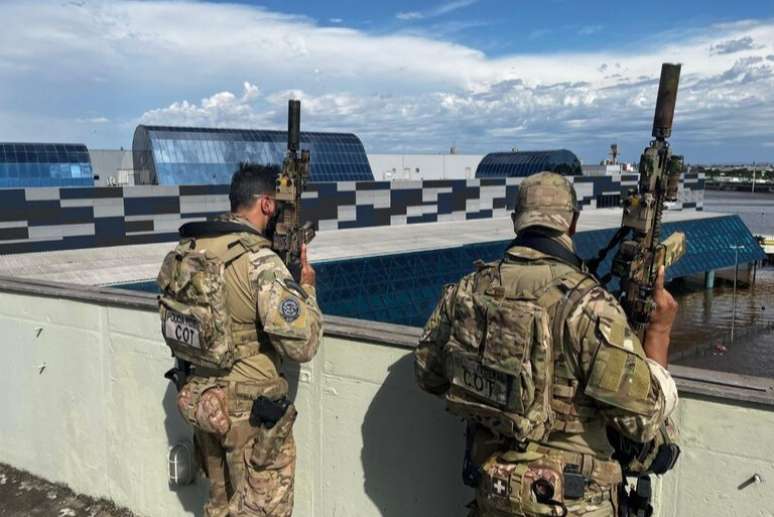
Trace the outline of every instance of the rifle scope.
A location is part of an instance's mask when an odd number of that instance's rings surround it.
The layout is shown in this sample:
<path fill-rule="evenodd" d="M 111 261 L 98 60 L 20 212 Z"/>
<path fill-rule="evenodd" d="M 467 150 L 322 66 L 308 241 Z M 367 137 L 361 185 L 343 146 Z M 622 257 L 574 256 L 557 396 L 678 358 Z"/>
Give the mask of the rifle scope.
<path fill-rule="evenodd" d="M 662 140 L 670 137 L 676 101 L 681 65 L 679 64 L 663 63 L 662 66 L 657 97 L 657 101 L 653 124 L 652 137 Z"/>

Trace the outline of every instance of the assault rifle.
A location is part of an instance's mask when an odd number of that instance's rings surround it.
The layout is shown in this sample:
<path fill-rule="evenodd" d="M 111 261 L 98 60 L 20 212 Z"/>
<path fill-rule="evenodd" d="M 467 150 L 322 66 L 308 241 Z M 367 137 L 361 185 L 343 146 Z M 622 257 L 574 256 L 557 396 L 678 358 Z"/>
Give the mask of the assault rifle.
<path fill-rule="evenodd" d="M 667 139 L 670 138 L 681 65 L 664 63 L 662 66 L 652 132 L 653 139 L 641 155 L 639 166 L 639 180 L 637 188 L 630 190 L 623 200 L 623 215 L 621 227 L 611 241 L 589 265 L 593 273 L 611 249 L 620 244 L 612 263 L 611 271 L 600 280 L 605 285 L 613 275 L 620 279 L 619 300 L 627 316 L 630 326 L 642 342 L 654 307 L 653 291 L 660 266 L 667 267 L 685 255 L 686 243 L 684 234 L 677 231 L 664 241 L 660 241 L 663 211 L 667 201 L 676 201 L 680 176 L 684 168 L 682 156 L 673 155 Z M 642 460 L 653 451 L 654 443 L 637 445 L 610 428 L 608 435 L 616 451 L 615 456 L 621 464 L 625 475 L 637 476 L 637 487 L 627 487 L 626 480 L 619 490 L 620 515 L 624 517 L 650 517 L 652 513 L 650 479 L 647 473 L 630 468 L 633 460 Z M 674 465 L 679 455 L 679 447 L 675 444 L 664 444 L 657 450 L 658 467 L 649 466 L 648 471 L 663 473 Z"/>
<path fill-rule="evenodd" d="M 627 315 L 631 326 L 642 342 L 654 305 L 652 294 L 658 270 L 662 266 L 667 267 L 681 258 L 685 252 L 685 234 L 677 231 L 661 243 L 660 238 L 665 201 L 677 201 L 679 180 L 684 168 L 682 156 L 673 155 L 667 139 L 670 137 L 675 106 L 681 65 L 664 63 L 662 66 L 652 133 L 653 139 L 641 155 L 639 166 L 639 181 L 637 187 L 629 190 L 623 201 L 623 216 L 620 228 L 606 248 L 589 265 L 593 273 L 611 248 L 621 244 L 612 262 L 611 272 L 600 280 L 605 285 L 613 275 L 620 279 L 620 302 Z"/>
<path fill-rule="evenodd" d="M 301 264 L 300 259 L 302 245 L 310 242 L 315 236 L 314 226 L 309 222 L 301 225 L 301 196 L 309 176 L 309 166 L 310 154 L 308 149 L 299 151 L 300 133 L 300 100 L 290 100 L 288 114 L 288 142 L 287 151 L 280 174 L 277 179 L 275 199 L 280 203 L 280 214 L 273 238 L 273 249 L 280 257 L 286 265 L 296 281 L 300 282 Z"/>

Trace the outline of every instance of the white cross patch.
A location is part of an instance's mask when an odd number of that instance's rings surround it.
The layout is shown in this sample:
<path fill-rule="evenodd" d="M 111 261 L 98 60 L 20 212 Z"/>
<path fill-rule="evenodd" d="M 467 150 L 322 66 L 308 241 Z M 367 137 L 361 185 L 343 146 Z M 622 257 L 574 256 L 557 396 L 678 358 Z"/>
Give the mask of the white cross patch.
<path fill-rule="evenodd" d="M 498 478 L 494 478 L 494 483 L 493 481 L 492 487 L 494 494 L 502 497 L 507 495 L 508 490 L 508 486 L 506 482 L 502 479 Z"/>

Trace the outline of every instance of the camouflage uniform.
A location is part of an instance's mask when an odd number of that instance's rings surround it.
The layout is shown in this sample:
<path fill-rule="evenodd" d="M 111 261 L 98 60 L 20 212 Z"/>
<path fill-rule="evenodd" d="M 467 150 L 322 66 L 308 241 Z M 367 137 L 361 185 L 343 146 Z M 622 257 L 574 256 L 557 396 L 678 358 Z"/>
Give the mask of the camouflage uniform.
<path fill-rule="evenodd" d="M 559 505 L 538 504 L 533 493 L 535 479 L 543 478 L 556 488 L 554 499 L 564 503 L 570 516 L 616 516 L 617 487 L 622 481 L 621 467 L 611 459 L 612 449 L 605 435 L 608 424 L 636 442 L 650 442 L 677 403 L 676 388 L 667 370 L 645 356 L 642 345 L 627 323 L 627 319 L 618 302 L 585 271 L 530 247 L 511 245 L 503 261 L 492 267 L 484 267 L 447 287 L 426 325 L 415 353 L 417 382 L 422 389 L 447 399 L 447 409 L 475 424 L 470 453 L 473 464 L 482 467 L 483 477 L 479 483 L 472 515 L 487 516 L 538 515 L 562 515 Z M 488 349 L 492 340 L 505 350 L 523 334 L 537 332 L 537 328 L 519 329 L 521 314 L 498 316 L 502 320 L 481 322 L 477 317 L 474 297 L 485 290 L 531 299 L 546 310 L 552 335 L 553 361 L 543 363 L 540 355 L 521 358 L 522 369 L 539 367 L 532 377 L 522 375 L 521 384 L 533 386 L 535 400 L 526 418 L 491 409 L 481 397 L 461 389 L 453 356 L 462 343 L 473 343 L 479 361 L 492 367 L 477 370 L 495 379 L 512 358 Z M 564 177 L 551 173 L 540 173 L 523 181 L 514 218 L 515 231 L 537 231 L 574 253 L 573 243 L 568 233 L 576 203 L 574 189 Z M 586 481 L 583 497 L 562 499 L 563 469 L 568 465 L 575 466 Z M 547 397 L 544 407 L 537 403 L 540 395 Z M 544 408 L 542 419 L 535 416 L 535 411 Z M 473 377 L 475 369 L 468 369 L 462 373 Z M 491 276 L 499 279 L 486 288 Z M 553 386 L 539 378 L 551 377 Z M 547 386 L 545 395 L 538 393 L 541 386 Z"/>
<path fill-rule="evenodd" d="M 210 482 L 210 497 L 204 511 L 207 516 L 288 516 L 292 514 L 294 473 L 296 452 L 292 432 L 296 411 L 292 405 L 273 428 L 253 427 L 249 422 L 250 411 L 256 396 L 279 399 L 287 394 L 288 384 L 279 371 L 284 358 L 302 363 L 311 360 L 317 351 L 322 335 L 322 316 L 316 301 L 315 287 L 296 283 L 280 258 L 272 251 L 268 240 L 248 232 L 196 238 L 195 247 L 225 258 L 238 241 L 250 248 L 225 268 L 225 300 L 234 327 L 235 341 L 255 352 L 239 358 L 227 372 L 197 366 L 178 396 L 178 406 L 183 414 L 194 426 L 196 446 L 200 462 Z M 245 220 L 232 216 L 228 220 L 256 229 Z"/>

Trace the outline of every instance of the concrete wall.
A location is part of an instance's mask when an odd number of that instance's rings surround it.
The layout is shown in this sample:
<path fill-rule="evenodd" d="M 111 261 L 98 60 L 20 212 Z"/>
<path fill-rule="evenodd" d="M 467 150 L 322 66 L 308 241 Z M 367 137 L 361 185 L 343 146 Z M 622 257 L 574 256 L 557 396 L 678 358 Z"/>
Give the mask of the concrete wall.
<path fill-rule="evenodd" d="M 368 160 L 376 181 L 405 180 L 467 179 L 475 178 L 476 168 L 485 155 L 446 154 L 408 154 L 404 155 L 390 154 L 368 154 Z"/>
<path fill-rule="evenodd" d="M 91 495 L 107 497 L 143 516 L 198 515 L 205 497 L 206 481 L 174 492 L 166 484 L 166 454 L 169 446 L 190 435 L 174 406 L 175 391 L 161 375 L 173 363 L 159 338 L 157 315 L 151 311 L 106 306 L 95 302 L 82 302 L 0 292 L 0 330 L 2 334 L 0 374 L 0 460 Z M 363 340 L 326 337 L 315 361 L 288 371 L 300 415 L 296 431 L 299 452 L 295 515 L 299 517 L 385 516 L 392 517 L 449 517 L 466 515 L 463 506 L 472 496 L 461 484 L 462 427 L 442 410 L 441 404 L 414 387 L 412 357 L 406 348 L 368 343 Z M 774 416 L 772 407 L 683 394 L 678 414 L 685 450 L 678 468 L 657 485 L 659 516 L 769 515 L 774 505 L 771 483 L 774 478 Z M 764 481 L 739 490 L 739 486 L 757 472 Z"/>
<path fill-rule="evenodd" d="M 198 514 L 206 495 L 206 481 L 174 492 L 167 485 L 167 448 L 189 437 L 190 431 L 176 412 L 174 388 L 161 376 L 173 363 L 159 335 L 158 317 L 156 313 L 0 292 L 0 330 L 2 336 L 0 372 L 0 461 L 72 487 L 75 491 L 111 499 L 141 515 L 165 517 Z M 295 513 L 297 517 L 434 516 L 462 516 L 470 494 L 459 487 L 463 432 L 459 423 L 443 412 L 440 402 L 418 391 L 413 384 L 413 363 L 405 349 L 327 337 L 313 363 L 288 370 L 300 416 L 295 430 L 299 453 Z"/>
<path fill-rule="evenodd" d="M 134 185 L 134 171 L 132 150 L 101 150 L 91 149 L 89 153 L 94 175 L 100 178 L 94 182 L 96 186 L 120 185 Z"/>

